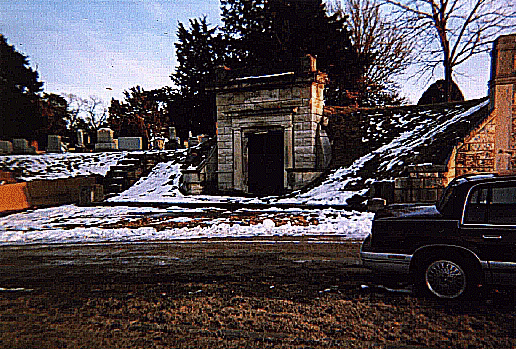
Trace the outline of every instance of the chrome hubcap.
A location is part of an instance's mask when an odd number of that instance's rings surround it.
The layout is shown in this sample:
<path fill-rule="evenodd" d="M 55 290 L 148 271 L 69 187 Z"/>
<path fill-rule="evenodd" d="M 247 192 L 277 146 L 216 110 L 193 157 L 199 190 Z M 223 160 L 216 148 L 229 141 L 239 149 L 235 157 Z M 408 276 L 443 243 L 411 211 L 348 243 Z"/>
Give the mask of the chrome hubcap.
<path fill-rule="evenodd" d="M 431 263 L 426 270 L 425 277 L 426 284 L 429 290 L 435 295 L 440 298 L 455 298 L 460 296 L 464 291 L 466 287 L 466 274 L 460 266 L 450 261 L 443 260 L 439 260 Z"/>

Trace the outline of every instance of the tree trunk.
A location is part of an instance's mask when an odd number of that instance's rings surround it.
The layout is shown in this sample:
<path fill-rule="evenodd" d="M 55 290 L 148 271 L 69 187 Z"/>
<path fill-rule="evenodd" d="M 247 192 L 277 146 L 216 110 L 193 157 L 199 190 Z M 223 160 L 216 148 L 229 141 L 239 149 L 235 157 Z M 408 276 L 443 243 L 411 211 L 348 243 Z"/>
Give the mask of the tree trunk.
<path fill-rule="evenodd" d="M 444 67 L 445 80 L 444 87 L 444 94 L 446 102 L 451 102 L 452 100 L 452 69 L 450 61 L 448 56 L 448 58 L 445 58 L 444 63 L 443 61 Z"/>
<path fill-rule="evenodd" d="M 451 59 L 450 55 L 451 55 L 449 42 L 446 36 L 445 31 L 445 25 L 442 25 L 442 27 L 438 27 L 439 34 L 443 51 L 443 56 L 444 78 L 444 96 L 446 102 L 451 102 L 452 92 L 452 68 Z"/>
<path fill-rule="evenodd" d="M 434 22 L 435 27 L 436 27 L 443 52 L 443 56 L 444 78 L 445 81 L 444 86 L 444 97 L 447 102 L 451 102 L 452 71 L 451 58 L 450 44 L 446 32 L 447 23 L 446 12 L 446 6 L 442 7 L 432 6 L 432 15 Z"/>

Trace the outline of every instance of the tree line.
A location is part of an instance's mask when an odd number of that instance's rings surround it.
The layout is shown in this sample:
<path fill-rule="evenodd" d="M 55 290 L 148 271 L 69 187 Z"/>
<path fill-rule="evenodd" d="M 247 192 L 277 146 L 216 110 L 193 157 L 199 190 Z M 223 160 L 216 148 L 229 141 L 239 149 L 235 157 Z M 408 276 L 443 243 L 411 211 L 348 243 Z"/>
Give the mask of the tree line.
<path fill-rule="evenodd" d="M 325 91 L 325 105 L 373 107 L 405 103 L 399 93 L 398 78 L 416 63 L 416 78 L 434 77 L 438 67 L 442 66 L 444 72 L 442 81 L 433 85 L 431 102 L 451 101 L 462 94 L 453 80 L 455 68 L 476 54 L 487 51 L 498 34 L 515 29 L 515 5 L 501 0 L 317 0 L 220 0 L 221 27 L 210 25 L 206 17 L 190 19 L 188 23 L 178 23 L 175 47 L 178 66 L 170 77 L 173 86 L 147 91 L 137 85 L 124 92 L 124 100 L 111 99 L 109 108 L 97 97 L 81 98 L 70 94 L 62 96 L 44 93 L 36 71 L 29 67 L 28 58 L 18 52 L 0 34 L 0 139 L 24 138 L 40 140 L 44 145 L 47 134 L 58 134 L 73 139 L 75 130 L 80 128 L 93 131 L 108 125 L 119 136 L 159 137 L 168 126 L 174 126 L 179 136 L 185 140 L 189 133 L 214 135 L 216 131 L 216 109 L 213 85 L 218 67 L 239 71 L 251 67 L 260 74 L 290 71 L 299 58 L 309 54 L 317 57 L 317 69 L 328 73 L 329 81 Z"/>

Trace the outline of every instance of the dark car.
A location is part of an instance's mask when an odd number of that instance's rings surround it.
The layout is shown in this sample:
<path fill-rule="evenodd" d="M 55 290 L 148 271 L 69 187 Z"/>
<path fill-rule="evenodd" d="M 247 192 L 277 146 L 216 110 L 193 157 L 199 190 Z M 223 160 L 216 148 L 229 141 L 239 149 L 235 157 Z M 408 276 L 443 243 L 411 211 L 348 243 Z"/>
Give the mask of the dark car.
<path fill-rule="evenodd" d="M 492 174 L 459 177 L 450 182 L 438 204 L 432 206 L 410 205 L 390 205 L 377 212 L 373 221 L 371 233 L 362 244 L 361 256 L 364 265 L 380 274 L 400 274 L 408 276 L 418 291 L 443 299 L 455 299 L 467 297 L 476 294 L 480 285 L 516 285 L 516 176 L 501 176 Z"/>

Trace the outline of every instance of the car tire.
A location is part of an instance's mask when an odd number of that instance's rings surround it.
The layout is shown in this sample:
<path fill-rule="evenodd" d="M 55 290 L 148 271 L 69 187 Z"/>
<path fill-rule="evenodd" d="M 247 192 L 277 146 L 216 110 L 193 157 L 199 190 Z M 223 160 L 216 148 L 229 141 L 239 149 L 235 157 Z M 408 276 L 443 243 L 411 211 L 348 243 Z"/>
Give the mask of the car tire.
<path fill-rule="evenodd" d="M 417 291 L 422 295 L 443 300 L 460 300 L 472 298 L 476 295 L 478 291 L 479 277 L 472 266 L 463 259 L 453 258 L 441 256 L 436 256 L 425 260 L 417 269 L 415 277 L 415 286 Z"/>

